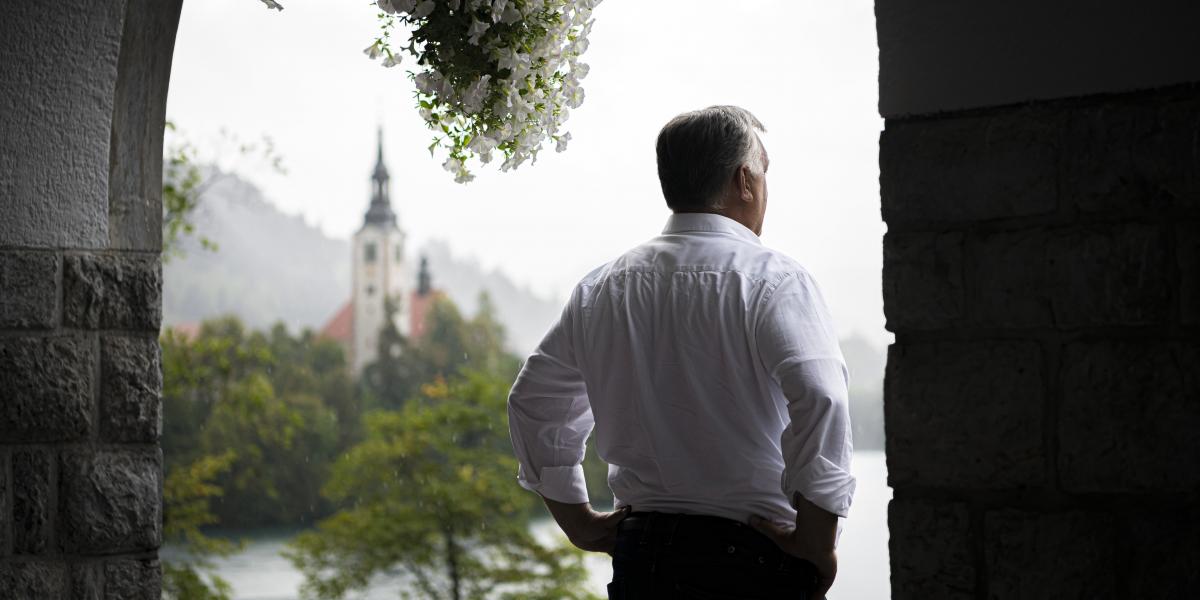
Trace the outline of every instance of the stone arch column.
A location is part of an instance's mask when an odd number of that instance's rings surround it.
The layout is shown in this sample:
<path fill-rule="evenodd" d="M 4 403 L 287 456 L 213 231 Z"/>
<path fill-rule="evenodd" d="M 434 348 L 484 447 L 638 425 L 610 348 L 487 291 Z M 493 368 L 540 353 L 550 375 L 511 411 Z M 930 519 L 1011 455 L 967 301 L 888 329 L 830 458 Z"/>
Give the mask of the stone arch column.
<path fill-rule="evenodd" d="M 162 540 L 161 501 L 161 371 L 157 338 L 161 319 L 161 184 L 164 113 L 176 27 L 182 0 L 116 0 L 75 3 L 34 0 L 0 3 L 0 447 L 0 598 L 159 598 L 161 581 L 157 552 Z"/>
<path fill-rule="evenodd" d="M 1200 4 L 1175 0 L 1100 1 L 1083 4 L 1009 0 L 1005 2 L 878 1 L 876 7 L 880 52 L 880 112 L 887 120 L 880 147 L 882 210 L 889 229 L 884 244 L 884 310 L 896 340 L 889 353 L 884 396 L 889 482 L 895 491 L 889 514 L 893 598 L 1178 598 L 1196 596 L 1200 556 L 1200 224 Z"/>

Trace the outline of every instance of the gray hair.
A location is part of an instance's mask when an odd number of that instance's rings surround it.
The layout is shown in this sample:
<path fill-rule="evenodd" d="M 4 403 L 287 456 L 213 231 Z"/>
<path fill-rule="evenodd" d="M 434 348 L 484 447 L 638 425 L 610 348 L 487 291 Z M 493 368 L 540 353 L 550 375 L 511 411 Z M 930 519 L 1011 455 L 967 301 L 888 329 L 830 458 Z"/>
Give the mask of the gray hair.
<path fill-rule="evenodd" d="M 760 176 L 763 170 L 762 147 L 754 130 L 766 132 L 763 124 L 747 110 L 736 106 L 712 106 L 707 108 L 680 114 L 667 123 L 659 133 L 656 146 L 658 172 L 664 196 L 669 207 L 676 211 L 723 209 L 723 194 L 738 169 L 744 165 Z"/>

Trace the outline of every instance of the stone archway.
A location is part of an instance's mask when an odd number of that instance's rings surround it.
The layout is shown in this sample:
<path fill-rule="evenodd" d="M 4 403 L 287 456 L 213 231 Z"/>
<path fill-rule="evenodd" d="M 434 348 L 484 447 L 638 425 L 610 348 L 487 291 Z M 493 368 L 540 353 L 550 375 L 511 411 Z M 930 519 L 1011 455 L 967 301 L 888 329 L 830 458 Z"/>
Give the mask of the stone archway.
<path fill-rule="evenodd" d="M 161 540 L 160 366 L 157 337 L 161 319 L 161 168 L 166 95 L 181 0 L 136 0 L 83 3 L 37 1 L 0 4 L 0 291 L 0 547 L 0 598 L 159 598 L 161 582 L 157 553 Z"/>
<path fill-rule="evenodd" d="M 889 463 L 897 496 L 891 509 L 893 596 L 934 598 L 1106 596 L 1182 597 L 1196 589 L 1200 544 L 1196 543 L 1200 413 L 1200 237 L 1200 78 L 1197 4 L 1165 0 L 1144 1 L 1136 14 L 1105 1 L 1083 15 L 1025 0 L 991 6 L 880 2 L 881 111 L 888 120 L 881 147 L 884 216 L 891 230 L 884 246 L 885 311 L 898 340 L 889 357 L 886 403 Z M 0 568 L 0 595 L 17 598 L 157 598 L 160 594 L 161 493 L 159 327 L 161 319 L 161 163 L 164 109 L 181 0 L 121 0 L 72 4 L 31 0 L 0 3 Z"/>

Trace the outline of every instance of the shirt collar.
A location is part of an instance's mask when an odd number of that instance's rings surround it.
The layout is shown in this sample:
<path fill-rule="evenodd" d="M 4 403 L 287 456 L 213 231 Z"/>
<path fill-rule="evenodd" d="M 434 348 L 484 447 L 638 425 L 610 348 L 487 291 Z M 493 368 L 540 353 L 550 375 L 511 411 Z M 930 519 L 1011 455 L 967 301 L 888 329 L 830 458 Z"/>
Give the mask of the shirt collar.
<path fill-rule="evenodd" d="M 710 232 L 731 234 L 753 243 L 762 245 L 760 238 L 749 229 L 740 223 L 722 215 L 710 213 L 673 213 L 669 218 L 662 234 L 668 234 L 690 232 Z"/>

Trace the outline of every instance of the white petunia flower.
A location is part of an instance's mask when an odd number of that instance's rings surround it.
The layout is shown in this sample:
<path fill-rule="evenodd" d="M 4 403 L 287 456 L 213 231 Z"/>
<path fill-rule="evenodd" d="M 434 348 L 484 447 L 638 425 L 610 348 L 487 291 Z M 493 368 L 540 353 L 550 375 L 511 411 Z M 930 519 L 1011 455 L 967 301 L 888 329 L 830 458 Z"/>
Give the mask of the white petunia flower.
<path fill-rule="evenodd" d="M 599 0 L 375 0 L 378 7 L 388 15 L 403 14 L 410 17 L 384 20 L 384 35 L 363 52 L 373 59 L 384 55 L 384 66 L 396 66 L 402 57 L 384 51 L 386 41 L 393 26 L 434 24 L 423 32 L 432 37 L 401 48 L 414 56 L 413 79 L 417 94 L 419 115 L 438 136 L 430 147 L 431 154 L 448 153 L 443 166 L 461 184 L 473 179 L 467 164 L 473 158 L 486 165 L 499 156 L 501 172 L 514 169 L 526 163 L 536 164 L 541 148 L 552 142 L 559 153 L 567 148 L 572 136 L 563 128 L 572 109 L 581 105 L 585 96 L 580 81 L 588 75 L 589 66 L 578 59 L 588 48 L 588 37 L 594 22 L 590 12 Z M 483 63 L 462 64 L 465 56 L 482 57 Z M 438 21 L 455 14 L 452 28 Z M 525 24 L 526 19 L 535 23 L 534 27 Z"/>
<path fill-rule="evenodd" d="M 472 23 L 468 31 L 468 42 L 473 45 L 478 45 L 480 39 L 487 31 L 490 26 L 490 23 L 473 18 Z"/>
<path fill-rule="evenodd" d="M 421 72 L 414 76 L 414 82 L 417 90 L 423 94 L 432 94 L 436 85 L 435 75 L 428 72 Z"/>
<path fill-rule="evenodd" d="M 483 103 L 488 94 L 491 75 L 485 74 L 469 87 L 464 94 L 463 103 L 465 111 L 469 114 L 475 114 L 481 111 L 483 107 Z"/>
<path fill-rule="evenodd" d="M 504 9 L 500 21 L 506 24 L 512 24 L 522 20 L 522 14 L 512 4 L 508 4 Z"/>

